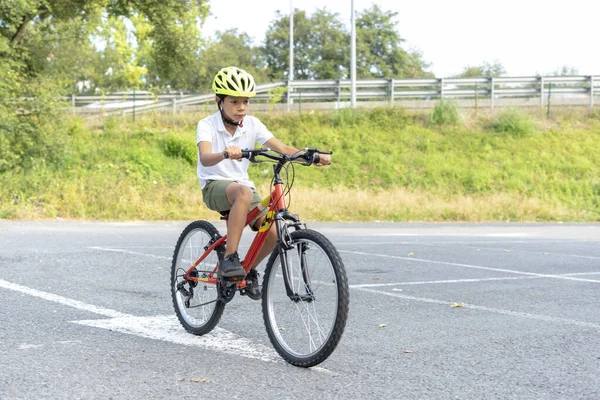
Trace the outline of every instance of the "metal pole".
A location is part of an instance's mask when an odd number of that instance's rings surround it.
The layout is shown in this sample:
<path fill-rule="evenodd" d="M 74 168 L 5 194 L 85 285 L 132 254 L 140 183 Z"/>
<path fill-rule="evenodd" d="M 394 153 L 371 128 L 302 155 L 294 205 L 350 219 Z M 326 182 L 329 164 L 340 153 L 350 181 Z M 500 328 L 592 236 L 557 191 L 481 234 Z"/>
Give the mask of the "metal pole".
<path fill-rule="evenodd" d="M 293 60 L 294 54 L 293 45 L 294 41 L 293 30 L 293 19 L 294 21 L 293 14 L 294 14 L 293 9 L 293 0 L 290 0 L 290 24 L 289 28 L 290 32 L 289 55 L 289 60 L 288 83 L 288 89 L 287 93 L 288 101 L 287 111 L 290 112 L 291 103 L 292 103 L 291 93 L 292 87 L 291 85 L 293 80 L 294 70 L 294 64 Z"/>
<path fill-rule="evenodd" d="M 355 19 L 354 4 L 354 0 L 351 0 L 351 104 L 352 108 L 356 108 L 356 32 Z"/>

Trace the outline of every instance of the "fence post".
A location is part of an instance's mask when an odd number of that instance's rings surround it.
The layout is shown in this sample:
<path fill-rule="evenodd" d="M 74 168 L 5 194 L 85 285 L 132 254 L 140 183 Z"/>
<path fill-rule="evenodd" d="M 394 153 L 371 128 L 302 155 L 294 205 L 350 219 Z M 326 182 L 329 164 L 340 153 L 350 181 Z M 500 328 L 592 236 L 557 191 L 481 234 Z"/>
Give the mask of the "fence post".
<path fill-rule="evenodd" d="M 547 112 L 547 117 L 548 119 L 550 114 L 551 100 L 551 93 L 552 83 L 550 83 L 549 86 L 548 95 Z"/>
<path fill-rule="evenodd" d="M 172 112 L 173 114 L 177 113 L 177 98 L 173 98 L 172 101 Z"/>
<path fill-rule="evenodd" d="M 444 78 L 440 78 L 442 79 L 439 79 L 440 85 L 440 95 L 442 101 L 444 98 Z"/>
<path fill-rule="evenodd" d="M 340 109 L 341 95 L 342 89 L 341 85 L 341 81 L 339 78 L 337 81 L 338 86 L 337 87 L 337 109 Z"/>
<path fill-rule="evenodd" d="M 76 102 L 75 99 L 75 95 L 73 94 L 71 94 L 71 101 L 72 109 L 72 113 L 75 114 L 75 106 Z"/>
<path fill-rule="evenodd" d="M 590 108 L 593 108 L 594 104 L 594 76 L 590 76 L 589 78 L 590 82 Z"/>
<path fill-rule="evenodd" d="M 543 107 L 544 105 L 543 101 L 544 93 L 544 78 L 542 75 L 540 78 L 540 107 Z"/>
<path fill-rule="evenodd" d="M 495 108 L 494 107 L 495 91 L 495 86 L 494 77 L 491 77 L 490 79 L 491 91 L 490 89 L 491 97 L 491 109 Z"/>
<path fill-rule="evenodd" d="M 395 97 L 394 88 L 394 80 L 392 77 L 389 81 L 389 98 L 390 106 L 393 107 L 394 103 L 394 95 Z"/>
<path fill-rule="evenodd" d="M 476 81 L 475 86 L 475 114 L 477 114 L 478 110 L 478 84 Z"/>

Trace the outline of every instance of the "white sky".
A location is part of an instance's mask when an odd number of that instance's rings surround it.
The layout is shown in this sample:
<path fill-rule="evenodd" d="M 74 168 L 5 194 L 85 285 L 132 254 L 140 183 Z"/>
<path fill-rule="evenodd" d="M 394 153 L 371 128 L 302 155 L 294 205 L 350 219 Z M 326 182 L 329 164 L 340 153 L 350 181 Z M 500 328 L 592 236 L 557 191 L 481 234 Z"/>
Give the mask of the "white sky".
<path fill-rule="evenodd" d="M 599 42 L 600 0 L 571 0 L 566 2 L 535 0 L 505 0 L 501 1 L 471 0 L 354 0 L 355 11 L 359 12 L 377 3 L 384 11 L 398 12 L 396 29 L 406 41 L 402 47 L 406 50 L 420 50 L 425 61 L 431 64 L 430 70 L 438 77 L 450 76 L 462 72 L 465 66 L 474 66 L 497 61 L 504 65 L 507 76 L 530 76 L 539 74 L 548 75 L 564 66 L 575 68 L 580 75 L 600 75 L 600 47 Z M 210 0 L 211 13 L 203 28 L 203 34 L 208 37 L 217 30 L 235 28 L 250 35 L 258 46 L 263 41 L 267 28 L 275 18 L 277 8 L 284 14 L 290 13 L 290 1 L 256 0 Z M 337 14 L 350 28 L 351 0 L 331 0 L 328 5 L 322 0 L 292 0 L 294 7 L 311 14 L 321 7 Z"/>

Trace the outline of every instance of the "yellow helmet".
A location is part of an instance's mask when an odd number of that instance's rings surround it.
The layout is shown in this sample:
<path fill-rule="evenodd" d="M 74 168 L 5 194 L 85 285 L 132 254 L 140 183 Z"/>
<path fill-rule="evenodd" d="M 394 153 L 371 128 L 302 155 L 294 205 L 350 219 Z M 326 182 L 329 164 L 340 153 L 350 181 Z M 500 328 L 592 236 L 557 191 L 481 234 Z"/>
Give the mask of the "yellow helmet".
<path fill-rule="evenodd" d="M 215 94 L 227 96 L 244 97 L 254 97 L 256 94 L 255 84 L 254 79 L 251 74 L 242 69 L 232 66 L 230 67 L 222 68 L 216 75 L 213 81 L 212 88 Z"/>

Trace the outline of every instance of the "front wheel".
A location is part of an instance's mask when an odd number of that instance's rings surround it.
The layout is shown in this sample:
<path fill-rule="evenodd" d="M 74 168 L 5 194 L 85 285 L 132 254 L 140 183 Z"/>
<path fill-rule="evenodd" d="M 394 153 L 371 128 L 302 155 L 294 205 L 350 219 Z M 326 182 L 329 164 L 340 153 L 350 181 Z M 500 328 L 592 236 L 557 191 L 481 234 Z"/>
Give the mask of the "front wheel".
<path fill-rule="evenodd" d="M 291 250 L 275 250 L 268 261 L 264 277 L 262 307 L 265 326 L 271 342 L 276 350 L 287 362 L 300 367 L 310 367 L 321 363 L 334 351 L 344 331 L 349 305 L 349 293 L 347 279 L 343 262 L 336 249 L 326 237 L 314 230 L 304 229 L 291 233 Z"/>

